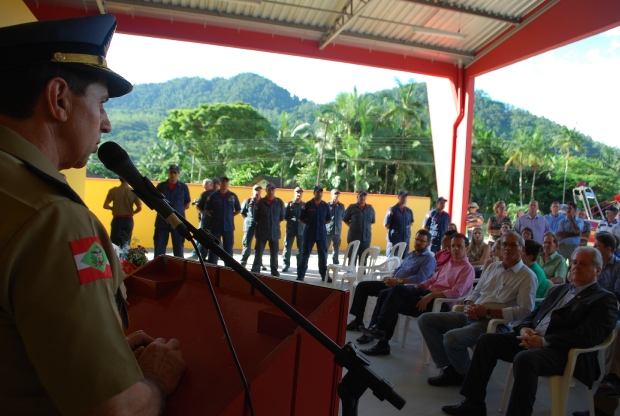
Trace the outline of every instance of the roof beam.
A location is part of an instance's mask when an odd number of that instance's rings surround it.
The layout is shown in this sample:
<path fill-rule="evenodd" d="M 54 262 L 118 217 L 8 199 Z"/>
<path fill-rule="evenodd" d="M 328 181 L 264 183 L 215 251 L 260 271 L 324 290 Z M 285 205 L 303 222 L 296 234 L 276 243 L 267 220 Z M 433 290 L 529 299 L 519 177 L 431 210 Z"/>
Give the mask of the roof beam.
<path fill-rule="evenodd" d="M 429 45 L 417 42 L 404 41 L 376 36 L 347 32 L 341 36 L 348 38 L 367 40 L 384 43 L 390 45 L 397 45 L 410 47 L 423 50 L 436 52 L 450 55 L 465 59 L 468 62 L 475 58 L 475 52 L 463 51 L 455 49 L 438 46 Z"/>
<path fill-rule="evenodd" d="M 322 50 L 331 42 L 347 27 L 353 22 L 355 18 L 359 16 L 371 0 L 350 0 L 344 7 L 342 11 L 334 23 L 325 34 L 319 45 L 319 49 Z"/>
<path fill-rule="evenodd" d="M 522 20 L 518 17 L 512 17 L 486 11 L 479 8 L 467 5 L 458 4 L 453 0 L 448 1 L 444 0 L 402 0 L 409 2 L 442 9 L 448 10 L 465 14 L 468 14 L 489 19 L 496 20 L 513 25 L 519 25 Z"/>

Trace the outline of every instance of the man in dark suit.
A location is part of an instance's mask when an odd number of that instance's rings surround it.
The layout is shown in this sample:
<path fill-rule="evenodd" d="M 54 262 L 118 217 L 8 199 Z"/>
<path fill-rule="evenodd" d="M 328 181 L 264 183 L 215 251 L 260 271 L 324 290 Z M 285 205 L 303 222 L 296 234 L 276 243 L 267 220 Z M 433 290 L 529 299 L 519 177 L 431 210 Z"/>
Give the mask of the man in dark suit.
<path fill-rule="evenodd" d="M 615 327 L 618 311 L 616 297 L 598 285 L 596 280 L 602 266 L 602 258 L 599 251 L 589 247 L 580 247 L 573 253 L 571 270 L 569 276 L 572 283 L 554 286 L 539 308 L 531 313 L 510 334 L 482 334 L 478 340 L 472 362 L 460 393 L 467 398 L 457 405 L 441 407 L 445 413 L 452 415 L 486 416 L 486 387 L 498 359 L 513 362 L 514 384 L 506 416 L 524 416 L 531 415 L 537 388 L 538 376 L 562 375 L 567 362 L 568 352 L 571 348 L 588 348 L 601 344 Z M 589 387 L 600 373 L 595 353 L 579 355 L 574 376 Z"/>

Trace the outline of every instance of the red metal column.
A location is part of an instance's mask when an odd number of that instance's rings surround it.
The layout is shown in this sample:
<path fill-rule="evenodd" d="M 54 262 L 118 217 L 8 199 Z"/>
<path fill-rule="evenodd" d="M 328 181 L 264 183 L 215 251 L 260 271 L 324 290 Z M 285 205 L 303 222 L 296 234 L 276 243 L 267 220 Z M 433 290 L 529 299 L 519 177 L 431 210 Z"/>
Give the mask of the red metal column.
<path fill-rule="evenodd" d="M 471 159 L 471 137 L 473 118 L 474 79 L 468 77 L 464 69 L 458 69 L 458 75 L 453 79 L 434 79 L 427 82 L 429 107 L 434 151 L 438 196 L 442 196 L 448 199 L 447 210 L 451 215 L 452 221 L 458 225 L 460 231 L 464 231 L 469 194 Z"/>

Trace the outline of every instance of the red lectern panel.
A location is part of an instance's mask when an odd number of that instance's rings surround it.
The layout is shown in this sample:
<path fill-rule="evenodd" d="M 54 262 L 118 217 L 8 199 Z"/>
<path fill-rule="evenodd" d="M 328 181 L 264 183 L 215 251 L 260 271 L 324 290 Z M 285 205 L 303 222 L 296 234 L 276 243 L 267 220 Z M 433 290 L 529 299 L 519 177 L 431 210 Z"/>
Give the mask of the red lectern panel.
<path fill-rule="evenodd" d="M 200 265 L 194 262 L 172 257 L 160 256 L 128 276 L 125 282 L 127 286 L 131 326 L 128 333 L 141 329 L 153 337 L 178 338 L 188 367 L 177 390 L 168 398 L 166 415 L 219 415 L 242 416 L 247 415 L 243 387 L 230 352 Z M 233 343 L 251 389 L 253 402 L 257 416 L 272 416 L 337 415 L 339 405 L 336 389 L 342 370 L 334 364 L 332 355 L 232 270 L 210 265 L 208 270 Z M 339 345 L 344 345 L 349 292 L 264 276 L 259 276 L 262 281 Z"/>

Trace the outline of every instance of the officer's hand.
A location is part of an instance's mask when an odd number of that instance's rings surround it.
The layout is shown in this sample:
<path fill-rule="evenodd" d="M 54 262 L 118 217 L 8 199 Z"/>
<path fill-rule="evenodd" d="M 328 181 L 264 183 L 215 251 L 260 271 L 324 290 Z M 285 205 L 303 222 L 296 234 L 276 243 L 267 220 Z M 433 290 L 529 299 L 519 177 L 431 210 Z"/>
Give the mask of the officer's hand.
<path fill-rule="evenodd" d="M 186 365 L 182 357 L 182 353 L 179 349 L 179 341 L 174 338 L 167 342 L 162 338 L 158 338 L 149 344 L 144 350 L 138 359 L 138 363 L 145 377 L 156 385 L 161 391 L 164 397 L 169 395 L 176 388 L 185 369 Z"/>
<path fill-rule="evenodd" d="M 144 331 L 140 330 L 133 333 L 126 338 L 127 341 L 137 360 L 145 348 L 156 339 L 146 334 Z"/>

